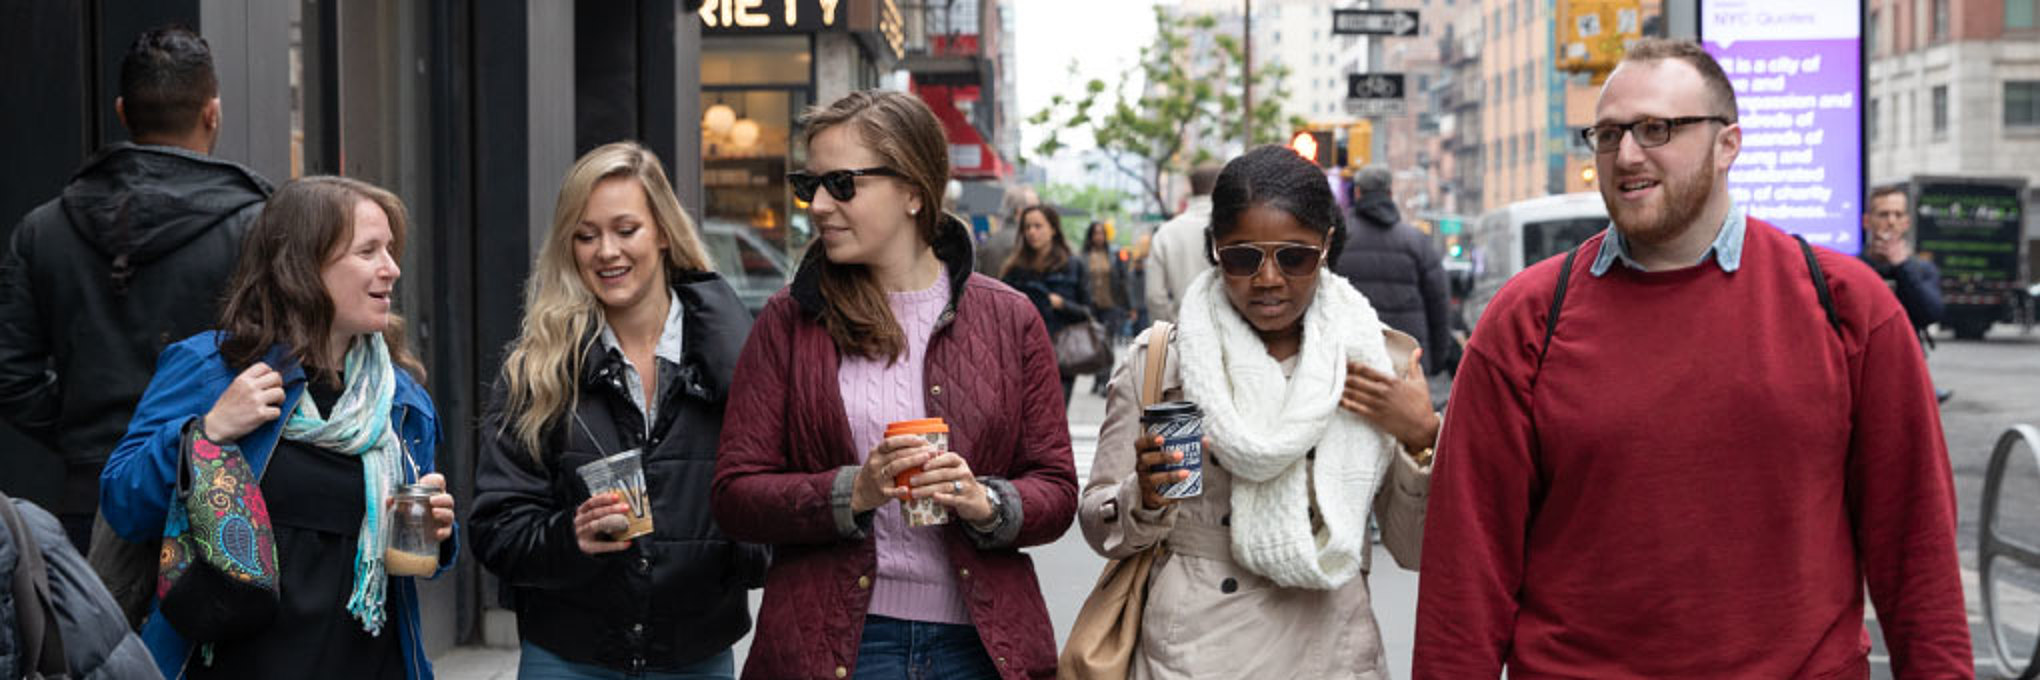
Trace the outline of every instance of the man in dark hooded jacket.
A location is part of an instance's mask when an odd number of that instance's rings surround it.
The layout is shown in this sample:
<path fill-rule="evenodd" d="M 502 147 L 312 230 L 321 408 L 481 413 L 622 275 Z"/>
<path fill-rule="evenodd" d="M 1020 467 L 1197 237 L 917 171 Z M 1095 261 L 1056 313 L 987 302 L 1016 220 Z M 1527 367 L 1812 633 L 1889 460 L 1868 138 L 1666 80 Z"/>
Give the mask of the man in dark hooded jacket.
<path fill-rule="evenodd" d="M 1438 372 L 1451 344 L 1449 295 L 1441 258 L 1430 238 L 1402 219 L 1391 194 L 1391 175 L 1387 169 L 1373 165 L 1358 172 L 1354 182 L 1354 210 L 1348 226 L 1349 236 L 1332 270 L 1347 279 L 1368 299 L 1383 323 L 1416 338 L 1422 350 L 1426 373 Z"/>
<path fill-rule="evenodd" d="M 135 141 L 113 144 L 88 159 L 59 197 L 35 208 L 17 226 L 0 266 L 0 415 L 63 456 L 66 481 L 55 510 L 71 542 L 83 553 L 90 543 L 101 468 L 125 430 L 163 347 L 214 325 L 220 297 L 237 263 L 242 238 L 272 189 L 269 183 L 245 167 L 208 156 L 220 132 L 221 108 L 209 45 L 189 29 L 169 25 L 143 32 L 123 58 L 115 110 Z"/>

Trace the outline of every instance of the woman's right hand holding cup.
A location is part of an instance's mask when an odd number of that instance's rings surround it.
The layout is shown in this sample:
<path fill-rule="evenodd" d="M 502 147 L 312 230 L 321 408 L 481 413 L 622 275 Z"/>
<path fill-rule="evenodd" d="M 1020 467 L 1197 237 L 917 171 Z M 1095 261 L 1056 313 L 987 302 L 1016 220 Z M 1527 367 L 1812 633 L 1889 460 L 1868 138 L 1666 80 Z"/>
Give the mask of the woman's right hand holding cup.
<path fill-rule="evenodd" d="M 853 513 L 871 511 L 899 497 L 901 490 L 897 483 L 897 474 L 924 464 L 933 458 L 935 452 L 925 439 L 917 435 L 901 435 L 884 439 L 871 450 L 865 462 L 858 472 L 852 488 L 850 503 Z"/>
<path fill-rule="evenodd" d="M 617 492 L 603 492 L 594 494 L 576 508 L 573 524 L 577 545 L 582 552 L 591 556 L 624 550 L 632 545 L 630 541 L 615 540 L 615 536 L 620 535 L 628 529 L 629 506 Z"/>
<path fill-rule="evenodd" d="M 281 374 L 259 360 L 236 376 L 203 419 L 201 425 L 205 438 L 217 443 L 232 442 L 280 416 L 280 408 L 285 396 Z"/>
<path fill-rule="evenodd" d="M 1136 439 L 1137 464 L 1136 470 L 1144 507 L 1149 510 L 1159 510 L 1180 500 L 1163 496 L 1160 489 L 1164 485 L 1188 480 L 1190 472 L 1186 470 L 1169 470 L 1164 467 L 1182 464 L 1183 453 L 1162 450 L 1162 437 L 1144 433 Z M 1210 446 L 1209 439 L 1205 438 L 1201 444 L 1208 450 Z"/>

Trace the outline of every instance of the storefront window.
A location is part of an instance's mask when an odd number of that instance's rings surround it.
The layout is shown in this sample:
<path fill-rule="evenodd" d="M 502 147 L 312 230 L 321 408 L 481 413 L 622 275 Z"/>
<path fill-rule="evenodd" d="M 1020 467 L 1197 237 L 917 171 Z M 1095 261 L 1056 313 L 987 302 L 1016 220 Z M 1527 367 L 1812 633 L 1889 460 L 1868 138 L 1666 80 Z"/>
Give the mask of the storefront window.
<path fill-rule="evenodd" d="M 798 36 L 705 36 L 702 59 L 702 127 L 704 213 L 709 224 L 704 231 L 747 234 L 741 242 L 761 241 L 795 259 L 811 237 L 805 214 L 796 207 L 784 177 L 795 162 L 795 119 L 812 104 L 810 38 Z"/>

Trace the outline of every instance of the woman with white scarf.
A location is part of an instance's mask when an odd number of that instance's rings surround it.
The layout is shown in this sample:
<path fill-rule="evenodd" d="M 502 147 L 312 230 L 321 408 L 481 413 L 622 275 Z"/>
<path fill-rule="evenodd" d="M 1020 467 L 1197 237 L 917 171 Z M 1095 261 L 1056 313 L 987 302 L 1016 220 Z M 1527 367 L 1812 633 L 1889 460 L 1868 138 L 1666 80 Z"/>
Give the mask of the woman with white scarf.
<path fill-rule="evenodd" d="M 1143 357 L 1148 342 L 1168 342 L 1160 401 L 1193 401 L 1201 410 L 1205 438 L 1201 495 L 1178 500 L 1160 496 L 1159 485 L 1187 478 L 1187 472 L 1156 469 L 1181 455 L 1165 453 L 1140 424 L 1144 361 L 1122 361 L 1115 372 L 1092 472 L 1080 498 L 1080 524 L 1093 549 L 1109 558 L 1126 558 L 1158 544 L 1166 551 L 1153 567 L 1131 677 L 1161 679 L 1230 677 L 1386 678 L 1387 672 L 1365 578 L 1369 563 L 1368 517 L 1376 515 L 1391 553 L 1404 568 L 1417 568 L 1431 451 L 1440 420 L 1432 410 L 1414 340 L 1381 324 L 1366 299 L 1324 264 L 1337 256 L 1344 226 L 1322 170 L 1285 148 L 1264 145 L 1227 164 L 1217 181 L 1206 251 L 1218 266 L 1190 282 L 1172 339 L 1142 333 L 1128 356 Z"/>
<path fill-rule="evenodd" d="M 390 502 L 398 486 L 413 483 L 445 489 L 443 477 L 432 470 L 440 430 L 431 399 L 420 384 L 425 372 L 404 343 L 401 319 L 391 311 L 407 229 L 405 206 L 388 190 L 341 177 L 306 177 L 279 188 L 250 227 L 224 302 L 219 328 L 166 346 L 126 433 L 102 472 L 101 508 L 110 526 L 130 542 L 150 542 L 163 535 L 170 514 L 186 512 L 174 499 L 179 465 L 200 442 L 238 450 L 255 477 L 273 532 L 278 603 L 273 617 L 255 633 L 196 644 L 170 623 L 153 600 L 141 635 L 166 678 L 320 678 L 429 680 L 433 675 L 422 645 L 417 589 L 412 577 L 392 575 L 384 557 L 396 521 Z M 428 497 L 431 533 L 440 543 L 436 576 L 453 563 L 453 498 L 442 491 Z"/>

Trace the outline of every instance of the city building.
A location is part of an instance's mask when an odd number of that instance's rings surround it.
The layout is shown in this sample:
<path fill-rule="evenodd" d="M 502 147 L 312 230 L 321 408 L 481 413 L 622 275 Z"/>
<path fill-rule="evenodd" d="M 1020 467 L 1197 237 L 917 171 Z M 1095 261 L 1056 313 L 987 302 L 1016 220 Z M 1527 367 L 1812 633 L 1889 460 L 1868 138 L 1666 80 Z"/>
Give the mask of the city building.
<path fill-rule="evenodd" d="M 2040 117 L 2040 4 L 2034 0 L 1869 0 L 1865 10 L 1866 49 L 1869 53 L 1866 131 L 1870 184 L 1900 183 L 1915 174 L 2014 176 L 2025 177 L 2032 187 L 2040 184 Z"/>

